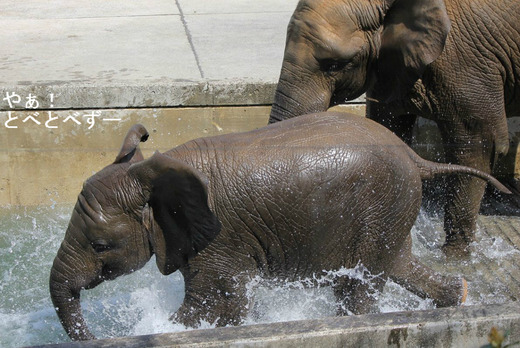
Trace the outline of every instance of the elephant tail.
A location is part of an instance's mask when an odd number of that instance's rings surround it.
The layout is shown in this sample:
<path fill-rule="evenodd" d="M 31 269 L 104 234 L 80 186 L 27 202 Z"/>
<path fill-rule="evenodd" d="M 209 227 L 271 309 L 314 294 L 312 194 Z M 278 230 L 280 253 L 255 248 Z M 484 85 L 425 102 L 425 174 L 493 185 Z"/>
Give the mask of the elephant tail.
<path fill-rule="evenodd" d="M 455 174 L 465 174 L 480 178 L 492 184 L 495 188 L 504 193 L 508 194 L 512 194 L 512 192 L 495 178 L 491 175 L 480 170 L 462 165 L 439 163 L 426 160 L 422 158 L 411 149 L 408 147 L 408 152 L 410 157 L 416 164 L 420 170 L 421 179 L 431 179 L 438 175 Z"/>

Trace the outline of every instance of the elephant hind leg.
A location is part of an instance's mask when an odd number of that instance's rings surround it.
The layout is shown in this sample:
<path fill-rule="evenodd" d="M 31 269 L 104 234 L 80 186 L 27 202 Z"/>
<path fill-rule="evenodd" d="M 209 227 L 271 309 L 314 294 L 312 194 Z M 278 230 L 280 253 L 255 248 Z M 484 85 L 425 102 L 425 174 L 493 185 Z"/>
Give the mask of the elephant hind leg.
<path fill-rule="evenodd" d="M 405 272 L 395 272 L 391 277 L 394 281 L 408 290 L 423 298 L 433 298 L 434 304 L 438 307 L 458 306 L 465 302 L 467 294 L 467 283 L 465 279 L 460 277 L 443 276 L 422 264 L 417 260 L 413 260 L 406 269 L 401 270 Z"/>
<path fill-rule="evenodd" d="M 437 272 L 423 264 L 412 255 L 410 249 L 401 252 L 399 260 L 393 268 L 389 277 L 398 284 L 415 294 L 423 298 L 428 298 L 432 299 L 437 307 L 441 307 L 458 306 L 465 302 L 467 295 L 468 288 L 466 280 L 462 277 L 446 276 Z"/>

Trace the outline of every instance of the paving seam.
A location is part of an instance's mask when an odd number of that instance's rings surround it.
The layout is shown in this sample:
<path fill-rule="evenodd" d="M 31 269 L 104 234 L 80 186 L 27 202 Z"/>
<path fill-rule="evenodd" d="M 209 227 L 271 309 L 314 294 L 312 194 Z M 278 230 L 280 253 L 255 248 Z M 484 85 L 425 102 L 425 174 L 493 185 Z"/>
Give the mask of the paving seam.
<path fill-rule="evenodd" d="M 492 283 L 497 283 L 501 284 L 507 288 L 509 297 L 514 297 L 514 293 L 518 290 L 518 279 L 515 278 L 511 272 L 515 265 L 513 265 L 507 258 L 504 260 L 500 260 L 499 264 L 494 265 L 490 264 L 494 261 L 488 262 L 480 262 L 482 275 L 487 286 L 492 290 L 497 289 Z M 494 219 L 488 222 L 481 220 L 484 225 L 480 225 L 481 233 L 489 238 L 493 238 L 498 237 L 502 238 L 505 242 L 514 247 L 516 246 L 510 240 L 502 225 Z M 500 280 L 502 280 L 505 274 L 510 278 L 505 284 Z M 496 268 L 493 266 L 499 266 Z"/>
<path fill-rule="evenodd" d="M 195 48 L 191 34 L 188 27 L 184 13 L 178 0 L 175 0 L 176 5 L 179 11 L 181 20 L 182 23 L 189 43 L 196 62 L 197 67 L 201 76 L 201 78 L 205 78 L 204 72 L 203 72 L 197 52 Z"/>
<path fill-rule="evenodd" d="M 514 262 L 510 256 L 506 256 L 505 258 L 501 259 L 498 265 L 499 267 L 499 272 L 506 274 L 510 279 L 504 284 L 508 289 L 510 293 L 509 295 L 511 299 L 518 300 L 518 297 L 515 295 L 520 293 L 520 282 L 518 269 L 518 265 L 514 263 Z M 507 224 L 505 224 L 494 222 L 498 229 L 502 235 L 502 237 L 510 242 L 509 244 L 516 250 L 518 250 L 517 246 L 510 238 L 510 233 L 515 233 L 516 230 L 508 219 Z M 500 279 L 504 279 L 501 276 Z"/>
<path fill-rule="evenodd" d="M 515 249 L 520 251 L 520 233 L 519 228 L 516 227 L 511 220 L 512 219 L 508 219 L 507 222 L 511 233 L 508 236 L 508 238 L 511 242 Z"/>

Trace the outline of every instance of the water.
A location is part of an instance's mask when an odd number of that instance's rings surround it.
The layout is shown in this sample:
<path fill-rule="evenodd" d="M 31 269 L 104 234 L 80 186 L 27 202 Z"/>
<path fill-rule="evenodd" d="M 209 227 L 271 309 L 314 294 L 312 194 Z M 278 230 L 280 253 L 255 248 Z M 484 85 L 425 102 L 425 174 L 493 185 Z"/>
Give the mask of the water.
<path fill-rule="evenodd" d="M 0 347 L 17 347 L 40 344 L 67 342 L 68 338 L 62 328 L 54 311 L 48 292 L 48 278 L 51 265 L 69 220 L 72 206 L 54 206 L 43 208 L 3 208 L 0 217 Z M 82 292 L 82 305 L 86 321 L 94 334 L 100 338 L 168 332 L 185 330 L 183 326 L 171 324 L 167 319 L 180 305 L 183 299 L 183 287 L 182 277 L 178 272 L 166 277 L 160 275 L 153 259 L 144 268 L 137 272 L 100 285 L 95 289 Z M 354 269 L 346 269 L 327 272 L 299 282 L 280 282 L 272 284 L 257 278 L 252 280 L 248 287 L 251 298 L 251 311 L 244 323 L 251 324 L 326 317 L 334 315 L 336 304 L 330 285 L 338 274 L 355 274 L 366 279 L 378 275 L 370 275 L 360 266 Z M 422 212 L 413 230 L 414 251 L 424 261 L 450 273 L 477 272 L 476 276 L 469 280 L 471 289 L 467 304 L 499 303 L 512 299 L 505 288 L 499 282 L 490 284 L 479 274 L 477 265 L 484 262 L 498 267 L 519 257 L 520 252 L 509 244 L 504 239 L 480 235 L 475 257 L 465 263 L 463 267 L 447 263 L 439 249 L 443 238 L 440 220 Z M 434 308 L 431 301 L 421 299 L 395 284 L 390 282 L 378 296 L 378 311 L 385 312 Z M 319 286 L 311 288 L 304 287 L 310 280 Z M 203 323 L 202 328 L 212 327 L 212 323 Z"/>

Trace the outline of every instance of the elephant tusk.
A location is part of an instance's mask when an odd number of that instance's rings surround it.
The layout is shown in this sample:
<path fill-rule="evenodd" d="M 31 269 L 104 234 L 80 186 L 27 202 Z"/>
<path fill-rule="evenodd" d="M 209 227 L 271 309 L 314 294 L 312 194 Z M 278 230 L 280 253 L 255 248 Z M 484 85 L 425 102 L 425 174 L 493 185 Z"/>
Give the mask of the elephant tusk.
<path fill-rule="evenodd" d="M 381 102 L 380 101 L 376 99 L 368 97 L 366 97 L 364 98 L 368 101 L 371 101 L 377 103 Z"/>

